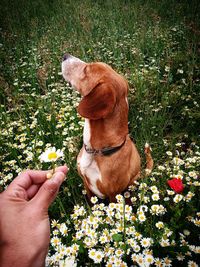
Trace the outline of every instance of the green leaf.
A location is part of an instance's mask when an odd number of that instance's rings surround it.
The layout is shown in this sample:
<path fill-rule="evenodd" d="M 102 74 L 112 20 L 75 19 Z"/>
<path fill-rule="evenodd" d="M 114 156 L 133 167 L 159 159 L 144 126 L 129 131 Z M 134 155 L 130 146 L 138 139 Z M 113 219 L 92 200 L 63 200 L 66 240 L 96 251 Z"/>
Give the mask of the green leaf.
<path fill-rule="evenodd" d="M 82 241 L 78 241 L 76 242 L 79 246 L 79 253 L 82 254 L 85 252 L 85 249 Z"/>
<path fill-rule="evenodd" d="M 114 234 L 112 237 L 113 241 L 114 241 L 118 242 L 123 240 L 123 235 L 121 234 Z"/>
<path fill-rule="evenodd" d="M 126 244 L 121 245 L 120 247 L 123 251 L 127 251 L 128 247 L 128 245 Z"/>

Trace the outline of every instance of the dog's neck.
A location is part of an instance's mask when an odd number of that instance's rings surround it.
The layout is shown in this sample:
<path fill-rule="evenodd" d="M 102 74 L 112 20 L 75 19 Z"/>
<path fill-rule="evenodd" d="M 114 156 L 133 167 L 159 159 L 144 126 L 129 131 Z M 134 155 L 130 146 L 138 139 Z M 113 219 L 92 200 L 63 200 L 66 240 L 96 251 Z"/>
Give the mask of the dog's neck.
<path fill-rule="evenodd" d="M 84 131 L 83 134 L 83 141 L 85 145 L 89 148 L 93 149 L 97 149 L 97 150 L 108 147 L 116 147 L 122 144 L 126 138 L 126 137 L 128 133 L 128 114 L 125 115 L 120 117 L 120 115 L 116 116 L 113 114 L 108 118 L 104 119 L 94 120 L 85 119 Z"/>

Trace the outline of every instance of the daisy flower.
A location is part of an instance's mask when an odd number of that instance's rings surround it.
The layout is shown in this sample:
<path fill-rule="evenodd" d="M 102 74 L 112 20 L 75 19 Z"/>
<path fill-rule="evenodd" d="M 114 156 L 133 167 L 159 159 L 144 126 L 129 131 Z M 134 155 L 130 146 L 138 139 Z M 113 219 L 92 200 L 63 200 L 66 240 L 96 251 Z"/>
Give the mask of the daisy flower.
<path fill-rule="evenodd" d="M 52 238 L 51 241 L 52 246 L 56 247 L 60 245 L 61 243 L 61 239 L 55 236 L 55 237 Z"/>
<path fill-rule="evenodd" d="M 176 203 L 180 202 L 183 198 L 183 196 L 179 194 L 177 194 L 173 199 L 174 202 Z"/>
<path fill-rule="evenodd" d="M 146 217 L 144 213 L 142 212 L 141 211 L 138 217 L 138 218 L 141 223 L 145 221 L 146 219 Z"/>
<path fill-rule="evenodd" d="M 155 225 L 158 229 L 162 229 L 164 226 L 163 222 L 160 221 L 155 224 Z"/>
<path fill-rule="evenodd" d="M 152 193 L 152 200 L 154 201 L 158 201 L 160 198 L 158 193 L 154 193 L 153 195 Z"/>
<path fill-rule="evenodd" d="M 119 194 L 116 196 L 116 198 L 118 203 L 124 202 L 123 201 L 123 196 Z"/>
<path fill-rule="evenodd" d="M 152 242 L 151 238 L 143 238 L 140 242 L 143 247 L 145 248 L 150 247 Z"/>
<path fill-rule="evenodd" d="M 198 264 L 195 262 L 191 260 L 188 262 L 188 267 L 198 267 Z"/>
<path fill-rule="evenodd" d="M 144 261 L 145 259 L 146 266 L 151 266 L 149 265 L 153 264 L 154 261 L 154 257 L 151 255 L 146 255 Z"/>
<path fill-rule="evenodd" d="M 96 204 L 98 202 L 98 198 L 95 196 L 93 197 L 91 197 L 90 200 L 92 204 Z"/>
<path fill-rule="evenodd" d="M 58 159 L 63 157 L 64 155 L 62 151 L 59 148 L 57 151 L 55 147 L 51 147 L 49 148 L 39 156 L 39 160 L 42 162 L 54 162 L 58 160 Z"/>

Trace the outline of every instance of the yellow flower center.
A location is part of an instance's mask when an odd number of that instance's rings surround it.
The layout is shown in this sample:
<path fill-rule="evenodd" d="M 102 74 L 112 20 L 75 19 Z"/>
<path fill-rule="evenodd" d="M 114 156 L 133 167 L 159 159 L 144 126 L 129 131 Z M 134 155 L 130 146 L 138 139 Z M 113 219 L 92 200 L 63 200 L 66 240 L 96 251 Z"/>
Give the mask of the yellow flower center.
<path fill-rule="evenodd" d="M 147 258 L 147 262 L 150 263 L 152 263 L 152 258 Z"/>
<path fill-rule="evenodd" d="M 57 156 L 56 152 L 50 152 L 48 155 L 48 159 L 51 160 L 53 160 L 57 158 Z"/>

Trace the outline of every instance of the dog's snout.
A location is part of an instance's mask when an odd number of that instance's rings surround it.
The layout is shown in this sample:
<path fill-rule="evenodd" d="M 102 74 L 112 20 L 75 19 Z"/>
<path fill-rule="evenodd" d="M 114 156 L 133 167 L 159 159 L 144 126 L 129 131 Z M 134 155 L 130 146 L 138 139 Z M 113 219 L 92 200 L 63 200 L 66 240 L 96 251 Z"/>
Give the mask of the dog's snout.
<path fill-rule="evenodd" d="M 70 56 L 70 54 L 66 54 L 68 53 L 64 54 L 63 59 L 63 61 L 67 60 Z"/>

